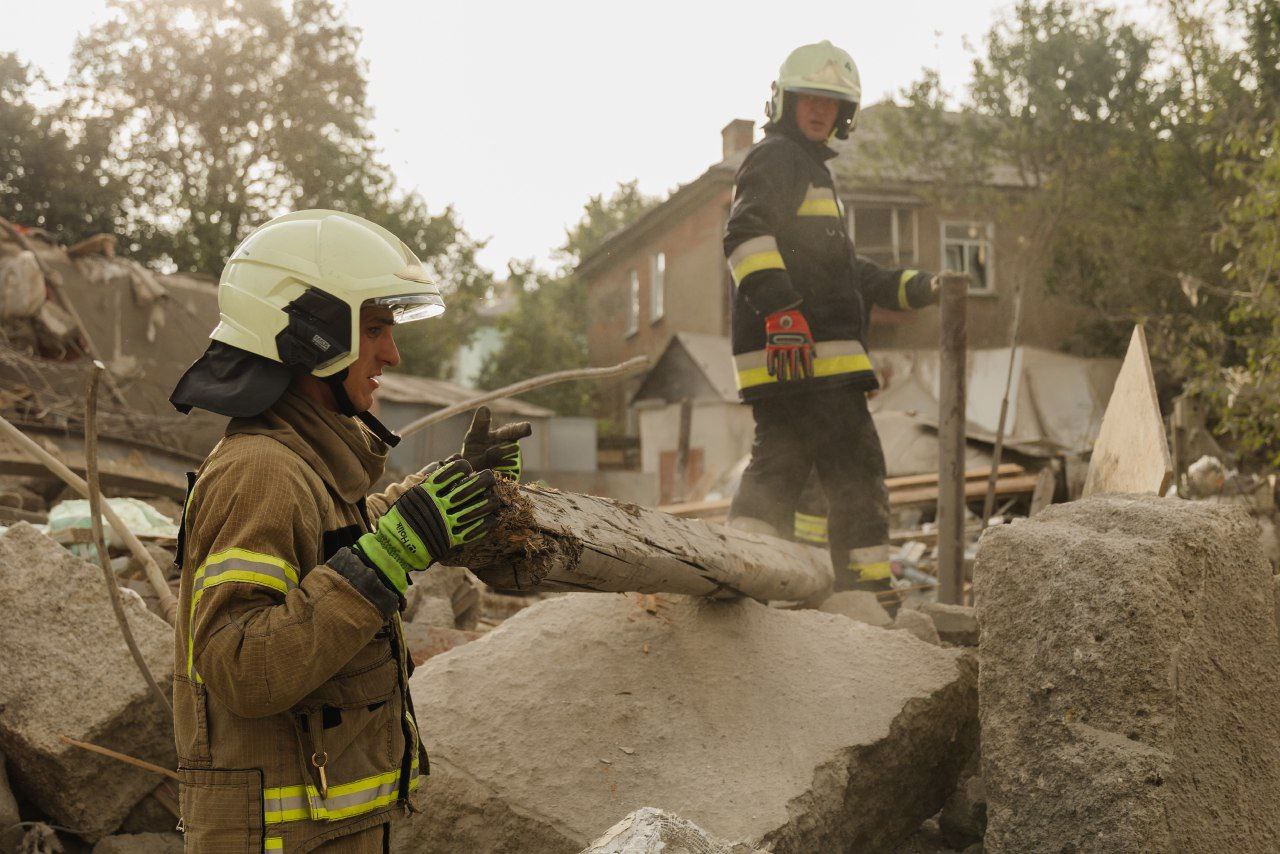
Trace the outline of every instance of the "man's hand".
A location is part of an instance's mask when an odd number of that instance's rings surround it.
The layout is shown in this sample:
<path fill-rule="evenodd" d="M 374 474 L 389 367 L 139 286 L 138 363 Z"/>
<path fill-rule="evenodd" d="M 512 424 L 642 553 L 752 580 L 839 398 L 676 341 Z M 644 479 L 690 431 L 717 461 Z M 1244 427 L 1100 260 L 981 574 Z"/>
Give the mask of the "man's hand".
<path fill-rule="evenodd" d="M 472 468 L 463 458 L 428 467 L 428 474 L 421 483 L 405 492 L 377 522 L 374 531 L 361 536 L 354 547 L 356 553 L 402 596 L 408 585 L 407 572 L 424 570 L 454 548 L 479 539 L 487 534 L 497 520 L 495 515 L 500 503 L 496 495 L 494 478 L 490 471 L 473 472 Z"/>
<path fill-rule="evenodd" d="M 531 424 L 526 421 L 516 422 L 491 430 L 491 414 L 487 406 L 480 406 L 476 410 L 471 424 L 464 438 L 461 454 L 474 470 L 488 469 L 518 480 L 521 473 L 521 458 L 518 440 L 532 434 Z"/>
<path fill-rule="evenodd" d="M 797 308 L 768 315 L 765 322 L 766 338 L 765 358 L 768 373 L 781 381 L 786 381 L 814 376 L 814 342 L 806 319 Z"/>

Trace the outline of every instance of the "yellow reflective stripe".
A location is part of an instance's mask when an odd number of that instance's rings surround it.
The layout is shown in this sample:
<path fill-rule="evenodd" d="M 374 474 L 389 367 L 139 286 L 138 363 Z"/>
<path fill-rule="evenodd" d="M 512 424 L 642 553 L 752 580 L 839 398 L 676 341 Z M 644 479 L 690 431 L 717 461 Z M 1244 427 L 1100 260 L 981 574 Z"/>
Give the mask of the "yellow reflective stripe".
<path fill-rule="evenodd" d="M 196 571 L 192 583 L 187 656 L 188 676 L 198 681 L 202 681 L 195 670 L 193 658 L 194 616 L 198 605 L 206 589 L 226 583 L 239 582 L 263 586 L 283 594 L 298 586 L 298 570 L 280 557 L 238 548 L 231 548 L 209 555 Z"/>
<path fill-rule="evenodd" d="M 301 820 L 338 820 L 372 811 L 397 801 L 401 771 L 396 770 L 329 787 L 326 797 L 322 797 L 313 785 L 263 788 L 264 822 L 269 825 Z M 416 757 L 411 765 L 409 791 L 415 791 L 421 782 Z"/>
<path fill-rule="evenodd" d="M 872 371 L 872 365 L 864 353 L 814 359 L 814 377 L 832 376 L 847 373 L 867 372 Z M 737 371 L 738 389 L 744 389 L 777 382 L 776 377 L 769 375 L 767 368 L 762 366 Z M 817 346 L 821 348 L 821 341 Z"/>
<path fill-rule="evenodd" d="M 827 198 L 825 199 L 806 199 L 798 209 L 796 215 L 800 217 L 839 217 L 840 213 L 835 198 Z"/>
<path fill-rule="evenodd" d="M 888 544 L 877 545 L 851 549 L 848 570 L 859 572 L 862 579 L 867 580 L 881 580 L 889 578 L 891 574 L 889 556 L 890 548 Z"/>
<path fill-rule="evenodd" d="M 807 190 L 805 197 L 795 215 L 803 217 L 840 217 L 841 213 L 839 205 L 836 199 L 833 187 L 819 187 L 811 185 Z"/>
<path fill-rule="evenodd" d="M 884 562 L 866 563 L 851 563 L 848 569 L 860 573 L 860 577 L 864 580 L 883 580 L 891 577 L 891 570 L 889 561 Z"/>
<path fill-rule="evenodd" d="M 806 541 L 826 543 L 828 534 L 827 518 L 798 512 L 794 516 L 794 530 L 797 537 Z"/>
<path fill-rule="evenodd" d="M 919 270 L 904 270 L 900 277 L 900 282 L 898 292 L 898 307 L 903 310 L 907 310 L 911 308 L 907 294 L 907 285 L 911 279 L 918 275 Z"/>
<path fill-rule="evenodd" d="M 266 837 L 264 841 L 264 851 L 283 851 L 283 837 Z"/>
<path fill-rule="evenodd" d="M 769 251 L 746 256 L 740 263 L 733 267 L 732 272 L 735 283 L 740 285 L 745 278 L 751 274 L 762 270 L 771 269 L 786 270 L 781 254 L 777 251 Z"/>

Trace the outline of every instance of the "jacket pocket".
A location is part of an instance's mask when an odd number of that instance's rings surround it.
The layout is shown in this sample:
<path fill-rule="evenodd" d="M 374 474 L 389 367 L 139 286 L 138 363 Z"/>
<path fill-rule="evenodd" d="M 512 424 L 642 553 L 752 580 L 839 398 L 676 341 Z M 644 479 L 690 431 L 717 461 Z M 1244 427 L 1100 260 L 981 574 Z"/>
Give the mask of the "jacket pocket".
<path fill-rule="evenodd" d="M 396 800 L 404 748 L 404 735 L 399 717 L 400 711 L 396 661 L 389 657 L 381 663 L 343 677 L 335 677 L 293 709 L 291 714 L 298 739 L 302 772 L 308 783 L 308 809 L 312 820 L 339 820 L 363 814 L 386 805 Z"/>
<path fill-rule="evenodd" d="M 207 692 L 204 686 L 180 675 L 173 677 L 173 695 L 175 746 L 180 765 L 197 767 L 212 764 L 208 733 Z"/>
<path fill-rule="evenodd" d="M 179 767 L 180 812 L 184 829 L 186 851 L 196 854 L 245 854 L 249 852 L 262 852 L 264 844 L 263 787 L 262 773 L 259 769 L 231 770 L 192 769 Z"/>

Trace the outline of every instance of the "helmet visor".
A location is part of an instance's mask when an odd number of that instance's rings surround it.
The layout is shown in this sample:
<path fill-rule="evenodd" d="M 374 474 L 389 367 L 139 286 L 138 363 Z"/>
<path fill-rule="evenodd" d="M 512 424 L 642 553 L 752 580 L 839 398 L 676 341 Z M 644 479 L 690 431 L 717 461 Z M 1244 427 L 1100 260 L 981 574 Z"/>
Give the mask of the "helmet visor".
<path fill-rule="evenodd" d="M 401 324 L 438 316 L 444 313 L 445 309 L 444 301 L 438 293 L 425 293 L 407 294 L 377 298 L 369 301 L 374 306 L 391 310 L 395 324 Z"/>

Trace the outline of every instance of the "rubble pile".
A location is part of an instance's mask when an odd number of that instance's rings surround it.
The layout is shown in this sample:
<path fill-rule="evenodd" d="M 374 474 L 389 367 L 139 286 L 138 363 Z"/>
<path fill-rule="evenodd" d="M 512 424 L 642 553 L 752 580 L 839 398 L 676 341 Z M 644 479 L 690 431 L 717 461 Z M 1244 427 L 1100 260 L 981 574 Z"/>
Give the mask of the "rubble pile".
<path fill-rule="evenodd" d="M 693 823 L 673 814 L 652 808 L 644 808 L 632 812 L 584 849 L 580 854 L 661 854 L 666 851 L 687 852 L 691 854 L 755 854 L 759 850 L 743 843 L 730 843 L 714 838 Z"/>
<path fill-rule="evenodd" d="M 18 523 L 0 536 L 0 601 L 5 602 L 5 619 L 0 621 L 0 653 L 6 676 L 0 680 L 0 749 L 7 757 L 9 778 L 31 802 L 59 824 L 74 828 L 91 841 L 117 829 L 131 809 L 157 786 L 155 774 L 82 750 L 63 741 L 63 736 L 109 748 L 168 769 L 176 766 L 169 716 L 147 686 L 123 643 L 99 569 L 80 560 L 24 522 Z M 125 601 L 129 624 L 151 670 L 161 685 L 167 685 L 172 672 L 173 629 L 136 602 Z"/>
<path fill-rule="evenodd" d="M 400 827 L 393 844 L 400 851 L 485 851 L 560 852 L 580 850 L 631 810 L 648 807 L 676 812 L 715 836 L 776 852 L 889 849 L 942 807 L 976 741 L 975 667 L 969 655 L 921 643 L 904 633 L 874 628 L 837 615 L 770 608 L 750 600 L 723 602 L 666 597 L 652 615 L 628 595 L 567 594 L 525 609 L 480 640 L 428 661 L 415 673 L 410 686 L 432 756 L 431 777 L 419 796 L 423 812 Z"/>
<path fill-rule="evenodd" d="M 1273 580 L 1248 516 L 1239 509 L 1151 497 L 1109 495 L 1049 508 L 1032 520 L 986 532 L 979 549 L 976 577 L 981 659 L 980 702 L 983 777 L 988 805 L 985 850 L 992 852 L 1055 851 L 1280 851 L 1280 720 L 1272 712 L 1280 685 L 1280 659 Z"/>

